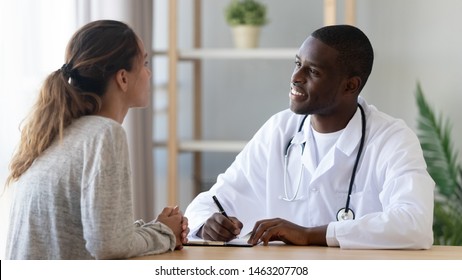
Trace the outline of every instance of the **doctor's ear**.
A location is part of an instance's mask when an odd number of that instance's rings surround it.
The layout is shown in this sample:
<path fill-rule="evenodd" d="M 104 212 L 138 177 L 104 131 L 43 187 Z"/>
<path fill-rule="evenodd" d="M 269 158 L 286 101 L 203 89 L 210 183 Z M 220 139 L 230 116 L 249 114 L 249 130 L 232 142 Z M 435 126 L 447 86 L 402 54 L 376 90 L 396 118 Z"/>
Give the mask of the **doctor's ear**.
<path fill-rule="evenodd" d="M 128 73 L 125 69 L 121 69 L 115 73 L 115 79 L 116 83 L 120 89 L 124 92 L 126 92 L 128 89 Z"/>
<path fill-rule="evenodd" d="M 355 94 L 359 94 L 360 89 L 362 82 L 361 78 L 358 76 L 354 76 L 350 78 L 349 77 L 346 83 L 346 87 L 345 90 L 347 93 Z"/>

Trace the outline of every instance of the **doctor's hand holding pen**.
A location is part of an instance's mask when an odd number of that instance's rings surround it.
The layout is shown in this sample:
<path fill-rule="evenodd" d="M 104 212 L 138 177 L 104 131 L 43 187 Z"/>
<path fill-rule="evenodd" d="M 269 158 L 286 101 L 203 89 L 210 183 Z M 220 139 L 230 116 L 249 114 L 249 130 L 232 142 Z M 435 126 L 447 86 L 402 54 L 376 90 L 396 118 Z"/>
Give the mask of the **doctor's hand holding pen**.
<path fill-rule="evenodd" d="M 214 213 L 204 224 L 200 229 L 197 234 L 200 237 L 205 240 L 224 241 L 229 241 L 236 238 L 240 234 L 243 224 L 237 218 L 233 217 L 229 217 L 216 196 L 214 194 L 212 198 L 220 213 Z"/>
<path fill-rule="evenodd" d="M 233 217 L 228 217 L 220 213 L 215 213 L 211 216 L 210 216 L 198 232 L 197 235 L 203 239 L 206 240 L 225 241 L 229 241 L 236 238 L 240 234 L 243 224 L 237 218 Z"/>

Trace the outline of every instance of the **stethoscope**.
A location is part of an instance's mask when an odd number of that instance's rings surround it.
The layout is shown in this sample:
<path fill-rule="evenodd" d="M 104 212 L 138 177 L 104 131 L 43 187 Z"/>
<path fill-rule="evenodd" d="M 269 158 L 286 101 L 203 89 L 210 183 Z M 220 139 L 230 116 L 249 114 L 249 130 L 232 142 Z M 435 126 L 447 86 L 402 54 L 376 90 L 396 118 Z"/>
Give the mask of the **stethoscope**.
<path fill-rule="evenodd" d="M 366 119 L 364 111 L 361 105 L 359 103 L 358 106 L 361 112 L 362 127 L 362 131 L 359 148 L 357 154 L 350 179 L 348 193 L 345 207 L 338 210 L 336 217 L 338 221 L 348 220 L 352 220 L 355 218 L 355 214 L 352 209 L 349 208 L 350 202 L 350 198 L 352 191 L 354 183 L 356 172 L 362 152 L 364 145 L 365 139 Z M 302 178 L 302 174 L 299 176 L 298 185 L 296 190 L 292 197 L 289 198 L 288 193 L 287 181 L 288 173 L 288 164 L 289 150 L 292 144 L 292 139 L 295 137 L 292 137 L 288 143 L 285 150 L 284 165 L 284 187 L 285 197 L 282 197 L 283 200 L 290 202 L 295 201 L 298 196 L 301 184 Z M 298 129 L 298 133 L 302 131 L 304 123 L 308 115 L 305 115 Z M 306 142 L 301 143 L 302 149 L 302 154 L 305 147 Z"/>

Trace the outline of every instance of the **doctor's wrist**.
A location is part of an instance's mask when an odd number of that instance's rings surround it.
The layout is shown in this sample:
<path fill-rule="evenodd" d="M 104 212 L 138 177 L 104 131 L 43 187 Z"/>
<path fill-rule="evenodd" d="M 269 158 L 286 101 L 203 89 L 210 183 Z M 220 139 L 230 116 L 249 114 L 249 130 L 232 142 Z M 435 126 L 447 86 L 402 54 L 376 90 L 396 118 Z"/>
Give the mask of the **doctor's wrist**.
<path fill-rule="evenodd" d="M 327 246 L 326 234 L 328 225 L 322 225 L 324 226 L 312 227 L 307 229 L 308 237 L 308 245 Z"/>
<path fill-rule="evenodd" d="M 203 233 L 203 226 L 205 225 L 202 225 L 196 233 L 195 235 L 200 238 L 203 239 L 203 235 L 202 237 Z"/>

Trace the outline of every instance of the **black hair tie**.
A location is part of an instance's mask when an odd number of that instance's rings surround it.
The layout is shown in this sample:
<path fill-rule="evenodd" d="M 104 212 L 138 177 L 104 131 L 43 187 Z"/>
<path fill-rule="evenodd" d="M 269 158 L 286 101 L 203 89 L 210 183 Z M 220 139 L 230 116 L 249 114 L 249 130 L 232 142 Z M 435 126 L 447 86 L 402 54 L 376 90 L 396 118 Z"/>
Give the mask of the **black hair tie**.
<path fill-rule="evenodd" d="M 66 63 L 62 65 L 61 69 L 60 69 L 64 76 L 68 78 L 72 78 L 73 71 L 72 66 L 71 64 L 66 64 Z"/>
<path fill-rule="evenodd" d="M 59 69 L 63 75 L 68 81 L 69 84 L 71 84 L 71 78 L 72 80 L 72 85 L 82 91 L 95 93 L 98 95 L 102 95 L 104 90 L 104 83 L 101 81 L 93 78 L 82 76 L 76 68 L 72 69 L 72 63 L 65 64 Z"/>

